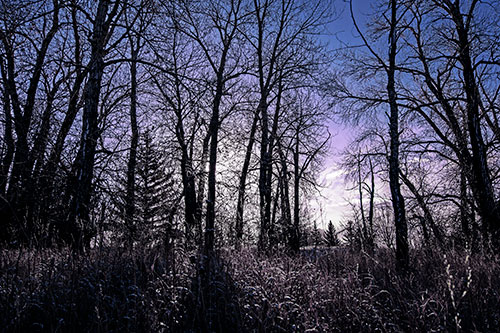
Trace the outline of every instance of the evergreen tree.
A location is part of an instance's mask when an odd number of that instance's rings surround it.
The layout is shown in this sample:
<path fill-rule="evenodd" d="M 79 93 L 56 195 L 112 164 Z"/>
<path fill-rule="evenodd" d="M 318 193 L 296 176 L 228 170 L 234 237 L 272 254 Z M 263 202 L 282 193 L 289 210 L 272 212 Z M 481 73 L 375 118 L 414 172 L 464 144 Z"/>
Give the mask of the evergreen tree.
<path fill-rule="evenodd" d="M 162 152 L 153 140 L 153 134 L 151 129 L 147 129 L 142 135 L 138 151 L 137 176 L 137 187 L 136 191 L 137 199 L 136 215 L 134 220 L 135 224 L 129 227 L 132 237 L 144 245 L 152 242 L 158 238 L 158 229 L 163 232 L 168 232 L 172 230 L 172 211 L 175 205 L 173 191 L 173 173 L 168 167 L 168 162 Z"/>
<path fill-rule="evenodd" d="M 320 244 L 321 246 L 322 240 L 321 233 L 318 228 L 317 225 L 316 221 L 314 221 L 313 225 L 312 236 L 312 240 L 311 238 L 312 244 L 316 247 L 318 247 Z"/>
<path fill-rule="evenodd" d="M 340 241 L 339 241 L 335 226 L 333 225 L 332 221 L 329 221 L 328 228 L 325 234 L 324 238 L 324 242 L 327 246 L 331 247 L 340 245 Z"/>
<path fill-rule="evenodd" d="M 119 179 L 120 193 L 115 199 L 114 206 L 115 214 L 124 222 L 118 230 L 122 238 L 122 242 L 131 246 L 138 243 L 143 246 L 147 246 L 170 237 L 173 230 L 173 217 L 175 213 L 176 202 L 174 198 L 178 197 L 173 186 L 173 172 L 163 151 L 153 139 L 154 135 L 153 130 L 148 128 L 140 136 L 137 152 L 137 163 L 135 177 L 135 201 L 134 214 L 131 218 L 125 219 L 126 197 L 126 178 Z"/>

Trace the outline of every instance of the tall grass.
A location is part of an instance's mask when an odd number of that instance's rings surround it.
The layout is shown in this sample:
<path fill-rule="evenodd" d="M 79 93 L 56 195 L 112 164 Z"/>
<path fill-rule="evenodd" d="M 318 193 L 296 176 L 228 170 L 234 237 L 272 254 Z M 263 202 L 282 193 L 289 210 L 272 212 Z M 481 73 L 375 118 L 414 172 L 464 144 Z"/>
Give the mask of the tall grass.
<path fill-rule="evenodd" d="M 244 309 L 244 326 L 247 331 L 274 332 L 421 332 L 466 331 L 497 332 L 500 328 L 500 265 L 498 259 L 479 254 L 474 255 L 453 251 L 445 253 L 431 252 L 413 252 L 411 271 L 404 278 L 394 273 L 393 255 L 387 251 L 378 251 L 373 255 L 351 252 L 341 248 L 326 254 L 301 256 L 292 256 L 277 254 L 270 257 L 261 257 L 252 252 L 228 253 L 225 260 L 231 267 L 233 277 L 240 288 L 239 299 L 240 307 Z"/>
<path fill-rule="evenodd" d="M 182 321 L 187 310 L 183 308 L 180 299 L 184 291 L 189 290 L 190 277 L 192 268 L 181 255 L 173 266 L 171 259 L 160 251 L 136 251 L 132 253 L 113 249 L 100 249 L 85 255 L 75 255 L 68 251 L 47 250 L 43 251 L 4 250 L 0 254 L 0 329 L 7 332 L 127 332 L 171 330 L 177 323 Z"/>
<path fill-rule="evenodd" d="M 0 330 L 8 332 L 212 332 L 421 332 L 464 331 L 495 332 L 500 328 L 500 262 L 495 255 L 471 254 L 466 251 L 413 251 L 412 266 L 406 277 L 395 274 L 392 253 L 380 249 L 371 254 L 354 252 L 341 248 L 320 251 L 311 250 L 295 256 L 279 253 L 264 257 L 251 250 L 221 252 L 215 271 L 207 285 L 203 287 L 203 268 L 192 254 L 179 252 L 174 256 L 157 249 L 128 252 L 117 249 L 96 249 L 85 255 L 77 255 L 61 250 L 28 251 L 22 250 L 1 250 L 0 255 Z"/>

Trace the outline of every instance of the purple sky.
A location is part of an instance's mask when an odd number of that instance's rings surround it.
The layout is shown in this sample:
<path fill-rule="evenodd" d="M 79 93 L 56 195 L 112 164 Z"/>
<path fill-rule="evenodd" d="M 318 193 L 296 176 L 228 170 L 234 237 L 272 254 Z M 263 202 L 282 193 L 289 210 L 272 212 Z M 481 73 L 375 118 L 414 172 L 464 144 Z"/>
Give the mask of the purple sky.
<path fill-rule="evenodd" d="M 322 184 L 321 197 L 312 202 L 312 206 L 316 209 L 316 219 L 319 228 L 326 228 L 330 220 L 338 227 L 343 220 L 345 215 L 349 214 L 351 209 L 347 201 L 349 198 L 353 198 L 356 194 L 346 189 L 351 185 L 345 183 L 343 171 L 337 166 L 341 159 L 340 154 L 353 139 L 357 128 L 342 124 L 334 120 L 329 124 L 329 128 L 332 135 L 330 152 L 324 163 L 324 169 L 319 178 L 319 183 Z M 348 1 L 339 1 L 335 4 L 338 18 L 327 27 L 327 34 L 325 38 L 331 49 L 342 47 L 342 43 L 350 45 L 360 45 L 361 41 L 352 22 Z M 373 5 L 374 1 L 366 0 L 353 0 L 353 9 L 358 25 L 362 30 Z"/>

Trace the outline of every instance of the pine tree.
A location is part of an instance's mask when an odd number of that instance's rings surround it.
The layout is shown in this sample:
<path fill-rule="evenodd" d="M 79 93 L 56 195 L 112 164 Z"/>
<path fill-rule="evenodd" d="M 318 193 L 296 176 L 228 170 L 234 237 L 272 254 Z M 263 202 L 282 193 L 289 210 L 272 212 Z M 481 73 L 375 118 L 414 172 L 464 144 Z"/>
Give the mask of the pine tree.
<path fill-rule="evenodd" d="M 313 224 L 312 237 L 312 246 L 313 244 L 316 248 L 317 247 L 322 244 L 321 233 L 318 228 L 317 225 L 316 221 L 315 220 Z"/>
<path fill-rule="evenodd" d="M 340 241 L 339 241 L 337 233 L 335 227 L 332 222 L 333 221 L 329 221 L 328 228 L 325 234 L 324 239 L 325 244 L 330 247 L 336 246 L 340 245 Z"/>
<path fill-rule="evenodd" d="M 137 161 L 135 177 L 135 204 L 133 218 L 125 219 L 126 195 L 126 178 L 119 179 L 119 194 L 113 199 L 114 213 L 121 222 L 118 227 L 118 231 L 121 236 L 121 242 L 131 247 L 135 244 L 146 246 L 168 238 L 173 231 L 173 219 L 177 195 L 173 186 L 173 173 L 168 160 L 153 138 L 153 130 L 148 128 L 140 136 L 137 151 Z"/>
<path fill-rule="evenodd" d="M 134 239 L 145 245 L 154 241 L 159 236 L 158 229 L 163 232 L 167 232 L 172 229 L 171 213 L 174 205 L 173 184 L 173 172 L 169 170 L 167 161 L 159 148 L 153 139 L 153 134 L 151 129 L 147 129 L 141 136 L 138 152 L 137 175 L 137 185 L 136 192 L 137 200 L 136 215 L 134 221 L 134 225 L 129 228 Z"/>

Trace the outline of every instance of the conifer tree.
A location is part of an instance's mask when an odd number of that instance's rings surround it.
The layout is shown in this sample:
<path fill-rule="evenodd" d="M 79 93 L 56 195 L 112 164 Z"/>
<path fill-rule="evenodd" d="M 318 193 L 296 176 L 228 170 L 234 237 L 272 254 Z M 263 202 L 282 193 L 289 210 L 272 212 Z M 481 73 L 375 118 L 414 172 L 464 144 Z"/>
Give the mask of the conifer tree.
<path fill-rule="evenodd" d="M 312 237 L 312 246 L 313 244 L 316 248 L 317 247 L 322 244 L 321 233 L 318 228 L 317 225 L 316 221 L 315 220 L 313 224 Z"/>
<path fill-rule="evenodd" d="M 173 217 L 178 197 L 173 186 L 173 173 L 169 165 L 168 160 L 153 138 L 154 134 L 152 129 L 148 128 L 140 136 L 137 151 L 137 164 L 135 176 L 135 204 L 133 216 L 126 218 L 126 177 L 119 180 L 120 194 L 114 204 L 115 213 L 124 223 L 121 229 L 122 241 L 131 249 L 136 243 L 146 246 L 166 238 L 161 235 L 170 237 L 173 230 Z"/>
<path fill-rule="evenodd" d="M 335 226 L 333 225 L 332 221 L 329 221 L 328 227 L 325 234 L 324 239 L 324 241 L 325 245 L 331 247 L 340 245 L 340 241 L 339 241 Z"/>
<path fill-rule="evenodd" d="M 159 229 L 163 232 L 168 232 L 172 230 L 171 213 L 175 206 L 174 197 L 175 199 L 173 184 L 173 173 L 168 166 L 169 164 L 167 159 L 154 141 L 152 130 L 148 129 L 143 133 L 139 147 L 138 153 L 137 176 L 137 186 L 136 190 L 137 200 L 136 214 L 133 225 L 127 226 L 131 236 L 142 243 L 146 244 L 156 239 L 159 233 L 155 231 Z"/>

